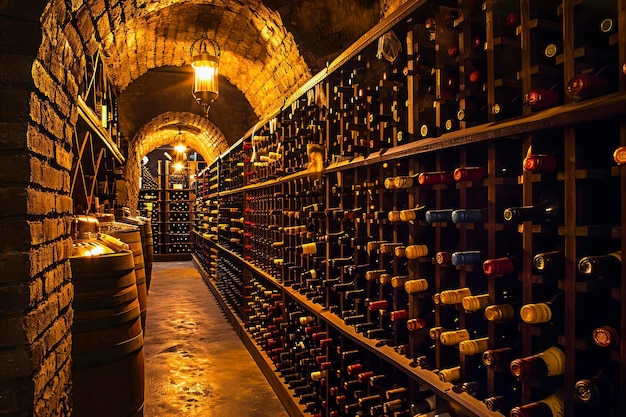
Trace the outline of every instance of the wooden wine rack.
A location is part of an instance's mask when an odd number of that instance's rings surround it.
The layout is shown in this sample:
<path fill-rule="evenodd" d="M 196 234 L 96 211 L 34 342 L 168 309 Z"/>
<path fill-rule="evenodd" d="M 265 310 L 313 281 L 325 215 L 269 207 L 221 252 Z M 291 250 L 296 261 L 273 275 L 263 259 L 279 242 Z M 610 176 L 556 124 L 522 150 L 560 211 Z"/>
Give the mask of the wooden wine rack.
<path fill-rule="evenodd" d="M 308 82 L 282 107 L 198 175 L 195 260 L 249 348 L 292 415 L 350 416 L 330 386 L 338 382 L 329 375 L 325 385 L 310 377 L 303 407 L 281 372 L 281 355 L 267 344 L 280 337 L 258 335 L 267 314 L 262 306 L 280 298 L 271 312 L 287 322 L 282 338 L 302 330 L 292 316 L 305 315 L 341 349 L 355 346 L 361 353 L 359 363 L 390 377 L 385 389 L 363 388 L 365 395 L 380 393 L 382 405 L 386 388 L 407 387 L 406 410 L 426 389 L 437 395 L 436 411 L 461 416 L 497 416 L 481 400 L 519 387 L 518 405 L 535 402 L 554 391 L 562 393 L 564 416 L 619 415 L 626 404 L 626 342 L 611 349 L 596 348 L 590 340 L 590 329 L 612 319 L 620 334 L 626 336 L 626 268 L 622 264 L 620 276 L 586 279 L 577 271 L 578 260 L 587 255 L 600 255 L 626 248 L 626 238 L 620 230 L 626 222 L 626 169 L 613 161 L 613 151 L 626 144 L 626 73 L 626 3 L 622 1 L 408 1 Z M 481 362 L 434 341 L 426 348 L 416 332 L 407 332 L 403 321 L 388 322 L 384 313 L 367 310 L 367 301 L 388 301 L 388 311 L 407 310 L 408 319 L 425 318 L 431 326 L 467 328 L 489 338 L 489 350 L 519 344 L 518 357 L 528 357 L 558 343 L 565 351 L 564 375 L 537 381 L 516 381 L 508 372 L 482 368 Z M 562 323 L 538 326 L 521 322 L 494 324 L 458 305 L 435 304 L 432 297 L 443 290 L 468 287 L 473 295 L 488 294 L 489 304 L 501 303 L 506 293 L 523 304 L 548 301 L 557 293 L 563 291 Z M 512 256 L 516 262 L 514 274 L 486 275 L 480 265 L 440 265 L 434 260 L 437 252 L 480 251 L 481 260 Z M 586 407 L 576 402 L 571 394 L 577 381 L 611 367 L 614 393 L 599 406 Z M 558 215 L 548 221 L 524 221 L 516 225 L 503 219 L 504 208 L 537 205 L 549 196 L 558 203 Z M 600 95 L 579 101 L 567 94 L 567 82 L 578 74 L 600 75 L 607 83 Z M 394 277 L 426 278 L 429 290 L 411 294 L 383 282 L 365 280 L 365 272 L 380 269 Z M 483 167 L 484 174 L 476 180 L 417 185 L 417 173 L 451 173 L 458 167 Z M 479 223 L 426 222 L 424 210 L 483 209 Z M 428 254 L 412 260 L 366 248 L 375 241 L 427 246 Z M 481 393 L 460 392 L 460 383 L 441 382 L 435 371 L 455 365 L 461 365 L 461 383 L 480 379 Z M 562 252 L 563 269 L 541 274 L 533 267 L 534 254 L 557 250 Z M 403 48 L 394 63 L 377 57 L 379 39 L 394 33 Z M 524 170 L 521 163 L 528 154 L 550 155 L 556 161 L 554 169 L 542 172 Z M 388 330 L 383 340 L 369 337 L 345 320 L 346 313 Z M 558 98 L 547 109 L 530 106 L 527 94 L 538 89 L 551 89 Z M 388 212 L 412 209 L 419 205 L 426 206 L 412 222 L 391 222 Z M 396 189 L 385 187 L 390 178 L 411 176 L 416 186 Z M 329 346 L 311 348 L 334 361 L 337 370 L 347 365 Z M 597 33 L 598 19 L 611 18 L 618 29 L 612 33 Z M 563 47 L 554 59 L 542 55 L 548 41 Z M 299 254 L 303 244 L 318 242 L 319 251 L 311 256 Z M 313 269 L 323 277 L 305 282 L 303 275 Z M 431 354 L 429 367 L 416 359 Z M 301 371 L 304 380 L 315 365 Z M 352 283 L 348 289 L 332 285 Z"/>

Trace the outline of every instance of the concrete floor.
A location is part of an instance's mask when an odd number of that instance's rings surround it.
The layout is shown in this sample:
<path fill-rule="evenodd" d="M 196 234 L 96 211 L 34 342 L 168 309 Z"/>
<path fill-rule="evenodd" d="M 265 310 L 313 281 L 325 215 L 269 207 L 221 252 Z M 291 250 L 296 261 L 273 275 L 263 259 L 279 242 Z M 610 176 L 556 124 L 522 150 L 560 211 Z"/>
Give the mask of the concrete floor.
<path fill-rule="evenodd" d="M 249 417 L 279 417 L 288 415 L 272 389 L 237 335 L 192 262 L 154 262 L 148 301 L 146 331 L 144 340 L 145 362 L 145 402 L 144 417 Z"/>

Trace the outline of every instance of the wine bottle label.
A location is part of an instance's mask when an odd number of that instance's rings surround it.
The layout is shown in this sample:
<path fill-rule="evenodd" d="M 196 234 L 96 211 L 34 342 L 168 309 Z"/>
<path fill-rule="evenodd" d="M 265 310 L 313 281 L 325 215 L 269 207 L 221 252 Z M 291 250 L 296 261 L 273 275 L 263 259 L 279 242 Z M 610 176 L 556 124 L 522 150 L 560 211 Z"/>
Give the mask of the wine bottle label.
<path fill-rule="evenodd" d="M 404 285 L 405 291 L 408 293 L 416 293 L 422 291 L 424 291 L 428 289 L 428 282 L 424 279 L 419 279 L 415 280 L 410 280 L 405 282 Z"/>
<path fill-rule="evenodd" d="M 450 305 L 461 303 L 463 298 L 471 295 L 471 290 L 466 287 L 458 289 L 450 290 L 445 290 L 440 292 L 440 303 Z"/>
<path fill-rule="evenodd" d="M 441 381 L 444 382 L 453 382 L 459 380 L 461 376 L 460 373 L 460 366 L 455 367 L 441 370 L 440 370 L 438 374 Z"/>
<path fill-rule="evenodd" d="M 461 354 L 468 355 L 473 355 L 477 354 L 482 353 L 488 349 L 488 345 L 489 337 L 484 338 L 460 341 L 459 346 L 459 350 Z"/>
<path fill-rule="evenodd" d="M 484 312 L 484 316 L 487 321 L 496 322 L 504 322 L 512 320 L 514 318 L 515 314 L 514 308 L 509 304 L 504 304 L 502 305 L 495 305 L 487 306 Z"/>
<path fill-rule="evenodd" d="M 314 318 L 311 316 L 301 316 L 303 317 L 299 317 L 298 321 L 300 325 L 306 325 L 314 321 Z"/>
<path fill-rule="evenodd" d="M 309 255 L 317 253 L 317 246 L 315 242 L 311 242 L 313 243 L 308 243 L 304 244 L 301 246 L 303 255 Z"/>
<path fill-rule="evenodd" d="M 449 331 L 445 331 L 440 334 L 440 339 L 441 343 L 447 346 L 453 346 L 458 344 L 462 341 L 471 339 L 469 333 L 466 329 L 459 329 L 461 330 Z"/>
<path fill-rule="evenodd" d="M 552 417 L 564 417 L 564 409 L 563 400 L 559 394 L 555 393 L 540 401 L 544 403 L 549 407 L 552 412 Z"/>
<path fill-rule="evenodd" d="M 416 259 L 420 257 L 426 256 L 428 253 L 428 247 L 425 245 L 411 245 L 406 247 L 405 254 L 408 259 Z"/>
<path fill-rule="evenodd" d="M 480 295 L 463 297 L 462 301 L 462 305 L 465 311 L 476 311 L 484 309 L 488 306 L 489 300 L 489 294 L 484 294 Z"/>
<path fill-rule="evenodd" d="M 549 305 L 545 303 L 537 303 L 533 304 L 527 304 L 522 307 L 520 311 L 520 315 L 522 319 L 525 323 L 532 324 L 537 324 L 550 322 L 552 318 L 552 311 Z"/>
<path fill-rule="evenodd" d="M 552 376 L 561 375 L 564 373 L 565 357 L 563 350 L 555 346 L 552 346 L 543 352 L 537 355 L 542 358 L 546 365 L 547 371 L 546 376 Z"/>

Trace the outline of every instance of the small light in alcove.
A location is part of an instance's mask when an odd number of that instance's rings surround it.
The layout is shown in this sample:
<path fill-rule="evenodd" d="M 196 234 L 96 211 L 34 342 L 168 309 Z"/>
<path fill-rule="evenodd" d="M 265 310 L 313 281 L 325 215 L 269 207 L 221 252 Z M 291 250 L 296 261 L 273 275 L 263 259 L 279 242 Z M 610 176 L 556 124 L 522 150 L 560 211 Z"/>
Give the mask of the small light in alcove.
<path fill-rule="evenodd" d="M 184 168 L 184 164 L 181 162 L 178 162 L 174 163 L 173 167 L 176 172 L 182 171 Z"/>

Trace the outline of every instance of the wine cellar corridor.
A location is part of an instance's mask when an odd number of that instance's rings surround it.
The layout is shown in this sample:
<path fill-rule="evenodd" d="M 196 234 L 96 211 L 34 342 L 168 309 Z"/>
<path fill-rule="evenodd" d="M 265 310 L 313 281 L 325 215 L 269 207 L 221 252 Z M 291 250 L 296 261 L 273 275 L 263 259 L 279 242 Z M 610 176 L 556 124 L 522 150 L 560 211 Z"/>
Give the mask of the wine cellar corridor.
<path fill-rule="evenodd" d="M 37 2 L 33 7 L 11 0 L 0 4 L 0 129 L 0 231 L 0 417 L 167 417 L 172 416 L 413 417 L 622 417 L 626 408 L 626 267 L 622 261 L 626 222 L 626 0 L 90 0 Z"/>

